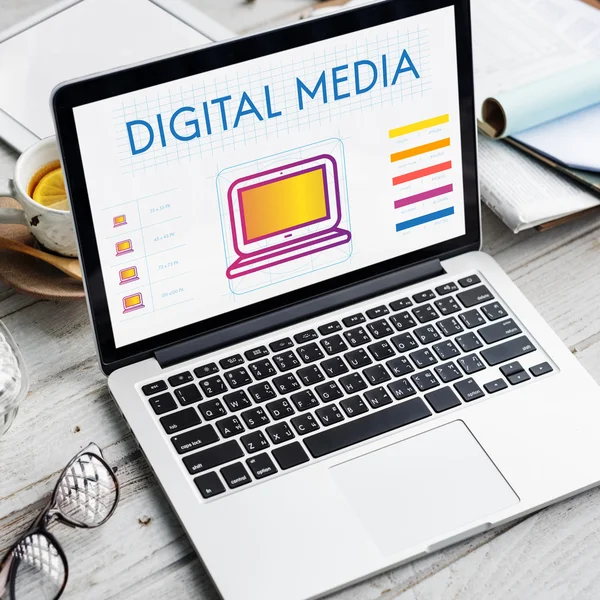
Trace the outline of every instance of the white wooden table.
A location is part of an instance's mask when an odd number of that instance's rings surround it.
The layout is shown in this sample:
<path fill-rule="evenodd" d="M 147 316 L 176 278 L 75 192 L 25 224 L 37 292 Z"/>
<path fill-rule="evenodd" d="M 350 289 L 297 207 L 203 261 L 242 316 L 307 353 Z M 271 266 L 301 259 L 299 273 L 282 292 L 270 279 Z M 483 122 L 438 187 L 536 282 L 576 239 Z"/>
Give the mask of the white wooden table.
<path fill-rule="evenodd" d="M 31 389 L 10 432 L 0 440 L 0 556 L 43 506 L 60 471 L 72 455 L 91 440 L 101 445 L 110 464 L 115 465 L 122 488 L 121 504 L 111 520 L 97 531 L 80 531 L 57 525 L 53 530 L 64 546 L 72 568 L 64 599 L 107 600 L 111 599 L 214 600 L 217 594 L 108 393 L 105 378 L 98 368 L 85 304 L 39 301 L 0 286 L 0 316 L 19 342 L 31 375 Z M 332 596 L 336 600 L 421 600 L 600 599 L 600 490 L 593 490 L 540 512 L 524 520 L 480 536 L 377 577 Z M 600 313 L 596 293 L 600 291 L 600 213 L 544 233 L 529 232 L 514 236 L 488 210 L 483 209 L 484 249 L 495 257 L 588 370 L 600 382 Z M 194 0 L 225 25 L 241 31 L 245 21 L 255 27 L 272 18 L 286 17 L 309 4 L 304 0 L 257 0 L 256 7 L 241 6 L 241 0 Z M 0 28 L 9 26 L 52 0 L 0 0 Z M 17 155 L 0 144 L 0 177 L 9 176 Z"/>

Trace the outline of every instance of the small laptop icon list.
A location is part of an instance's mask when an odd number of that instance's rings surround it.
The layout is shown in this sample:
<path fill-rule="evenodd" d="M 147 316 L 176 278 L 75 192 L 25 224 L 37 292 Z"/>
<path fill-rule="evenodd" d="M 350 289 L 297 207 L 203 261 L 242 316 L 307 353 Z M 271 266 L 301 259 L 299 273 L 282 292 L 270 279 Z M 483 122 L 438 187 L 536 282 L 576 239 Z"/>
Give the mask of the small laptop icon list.
<path fill-rule="evenodd" d="M 113 228 L 119 227 L 125 225 L 127 225 L 126 216 L 125 214 L 121 214 L 123 215 L 118 215 L 114 217 L 113 218 Z"/>
<path fill-rule="evenodd" d="M 131 239 L 127 239 L 116 243 L 115 246 L 116 252 L 116 256 L 120 256 L 134 251 Z"/>
<path fill-rule="evenodd" d="M 137 267 L 133 266 L 129 267 L 119 270 L 119 275 L 120 285 L 128 283 L 139 280 L 138 272 Z"/>
<path fill-rule="evenodd" d="M 145 305 L 143 303 L 143 298 L 140 292 L 127 296 L 122 299 L 123 305 L 123 312 L 124 314 L 140 309 L 145 308 Z"/>

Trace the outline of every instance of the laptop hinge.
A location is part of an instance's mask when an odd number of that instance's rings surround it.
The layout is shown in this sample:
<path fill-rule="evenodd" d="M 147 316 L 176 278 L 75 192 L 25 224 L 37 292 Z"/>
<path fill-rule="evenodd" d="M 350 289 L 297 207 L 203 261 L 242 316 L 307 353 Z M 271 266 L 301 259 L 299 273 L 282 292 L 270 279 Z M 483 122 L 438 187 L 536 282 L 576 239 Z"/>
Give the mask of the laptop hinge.
<path fill-rule="evenodd" d="M 224 347 L 330 312 L 334 310 L 444 274 L 444 270 L 439 259 L 435 259 L 389 273 L 325 294 L 225 327 L 205 333 L 188 340 L 157 350 L 154 355 L 161 367 L 165 368 L 173 365 Z"/>

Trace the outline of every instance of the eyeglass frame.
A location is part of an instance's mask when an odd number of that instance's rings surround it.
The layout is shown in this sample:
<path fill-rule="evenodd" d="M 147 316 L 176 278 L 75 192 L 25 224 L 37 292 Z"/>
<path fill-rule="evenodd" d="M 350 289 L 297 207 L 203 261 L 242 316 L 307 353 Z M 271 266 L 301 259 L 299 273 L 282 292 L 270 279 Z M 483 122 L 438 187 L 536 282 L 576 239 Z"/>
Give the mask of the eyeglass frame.
<path fill-rule="evenodd" d="M 65 571 L 63 583 L 60 589 L 52 600 L 58 600 L 63 593 L 68 581 L 69 567 L 66 554 L 56 538 L 47 528 L 53 519 L 72 528 L 93 529 L 105 524 L 115 512 L 120 498 L 120 484 L 113 470 L 104 458 L 101 448 L 96 444 L 92 442 L 72 457 L 59 476 L 56 483 L 49 501 L 29 527 L 8 550 L 0 562 L 0 597 L 1 599 L 8 589 L 11 593 L 11 600 L 14 596 L 14 588 L 9 587 L 14 579 L 14 571 L 16 563 L 13 554 L 17 548 L 26 538 L 35 534 L 43 534 L 55 547 L 63 563 Z M 59 509 L 57 498 L 59 487 L 71 466 L 85 454 L 91 455 L 100 461 L 110 475 L 115 485 L 115 499 L 112 507 L 108 514 L 98 524 L 87 524 L 75 522 L 64 515 Z"/>

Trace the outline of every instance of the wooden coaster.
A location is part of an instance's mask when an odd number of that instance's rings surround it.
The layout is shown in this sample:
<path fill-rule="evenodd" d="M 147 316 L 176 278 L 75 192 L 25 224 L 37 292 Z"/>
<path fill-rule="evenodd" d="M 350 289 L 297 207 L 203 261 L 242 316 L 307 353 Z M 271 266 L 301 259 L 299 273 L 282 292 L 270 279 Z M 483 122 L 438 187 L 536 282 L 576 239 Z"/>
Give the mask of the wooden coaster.
<path fill-rule="evenodd" d="M 68 276 L 49 264 L 33 257 L 6 249 L 0 249 L 0 280 L 16 290 L 42 299 L 55 300 L 72 300 L 86 298 L 82 283 Z M 36 242 L 26 226 L 20 225 L 12 225 L 0 224 L 0 237 L 5 237 L 35 247 Z M 10 198 L 0 198 L 0 207 L 15 208 L 20 208 L 19 203 Z"/>

